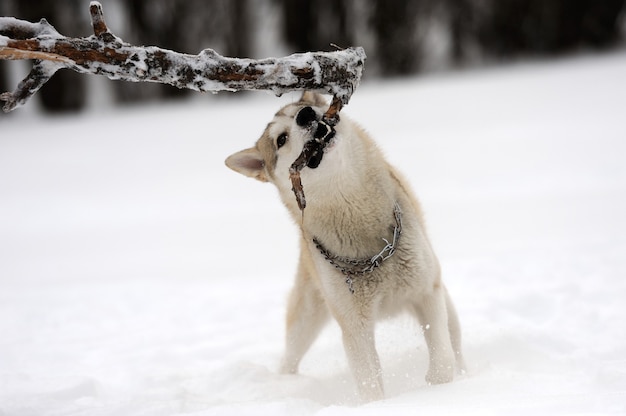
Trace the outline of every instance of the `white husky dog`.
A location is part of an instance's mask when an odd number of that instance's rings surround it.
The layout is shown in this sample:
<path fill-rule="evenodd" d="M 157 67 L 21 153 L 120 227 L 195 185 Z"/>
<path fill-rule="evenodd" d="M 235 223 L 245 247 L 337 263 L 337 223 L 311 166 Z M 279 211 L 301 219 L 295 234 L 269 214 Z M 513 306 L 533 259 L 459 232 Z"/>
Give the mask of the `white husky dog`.
<path fill-rule="evenodd" d="M 430 357 L 426 379 L 428 383 L 444 383 L 452 380 L 456 370 L 463 371 L 460 325 L 452 302 L 442 281 L 439 264 L 426 234 L 421 210 L 418 202 L 401 176 L 390 166 L 372 140 L 360 127 L 344 117 L 336 126 L 336 134 L 316 164 L 302 170 L 301 177 L 307 203 L 303 213 L 299 210 L 290 180 L 289 169 L 310 139 L 327 105 L 320 95 L 305 92 L 299 102 L 285 106 L 275 115 L 254 147 L 236 153 L 227 158 L 226 165 L 235 171 L 263 182 L 271 182 L 277 187 L 283 202 L 301 230 L 300 257 L 295 283 L 289 299 L 286 326 L 286 349 L 281 368 L 283 373 L 296 373 L 301 360 L 331 315 L 336 320 L 342 331 L 344 348 L 362 401 L 384 399 L 381 367 L 375 345 L 375 322 L 406 310 L 417 317 L 423 329 Z"/>

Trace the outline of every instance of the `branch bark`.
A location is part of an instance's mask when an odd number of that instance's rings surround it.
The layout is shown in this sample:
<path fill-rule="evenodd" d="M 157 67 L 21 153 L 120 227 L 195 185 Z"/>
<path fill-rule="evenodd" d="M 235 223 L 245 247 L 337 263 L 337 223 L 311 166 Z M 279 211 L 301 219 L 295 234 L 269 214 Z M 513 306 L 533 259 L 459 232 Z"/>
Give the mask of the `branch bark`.
<path fill-rule="evenodd" d="M 312 52 L 259 60 L 223 57 L 211 49 L 205 49 L 197 55 L 184 54 L 156 47 L 135 46 L 127 43 L 110 32 L 105 22 L 101 5 L 94 1 L 89 5 L 94 35 L 83 38 L 69 38 L 60 34 L 43 18 L 38 24 L 7 17 L 0 17 L 0 59 L 22 60 L 35 59 L 31 73 L 17 87 L 15 91 L 1 94 L 0 99 L 5 102 L 3 109 L 6 113 L 22 105 L 44 85 L 58 69 L 67 68 L 80 73 L 103 75 L 111 79 L 138 82 L 155 82 L 198 91 L 212 91 L 269 90 L 277 95 L 296 90 L 307 90 L 333 95 L 332 103 L 324 117 L 330 125 L 336 124 L 342 106 L 347 104 L 360 81 L 366 56 L 362 48 L 358 47 L 331 52 Z"/>

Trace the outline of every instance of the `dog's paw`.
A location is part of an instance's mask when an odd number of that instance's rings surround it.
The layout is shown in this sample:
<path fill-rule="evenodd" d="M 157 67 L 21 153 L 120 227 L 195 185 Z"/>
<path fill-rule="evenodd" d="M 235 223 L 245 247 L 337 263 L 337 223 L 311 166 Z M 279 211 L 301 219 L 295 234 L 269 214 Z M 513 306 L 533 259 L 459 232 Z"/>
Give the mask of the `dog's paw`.
<path fill-rule="evenodd" d="M 279 369 L 279 373 L 287 375 L 292 374 L 297 374 L 298 372 L 298 365 L 290 362 L 283 361 L 280 366 Z"/>
<path fill-rule="evenodd" d="M 426 381 L 429 385 L 441 384 L 450 382 L 454 380 L 455 366 L 439 366 L 431 365 L 425 377 Z"/>

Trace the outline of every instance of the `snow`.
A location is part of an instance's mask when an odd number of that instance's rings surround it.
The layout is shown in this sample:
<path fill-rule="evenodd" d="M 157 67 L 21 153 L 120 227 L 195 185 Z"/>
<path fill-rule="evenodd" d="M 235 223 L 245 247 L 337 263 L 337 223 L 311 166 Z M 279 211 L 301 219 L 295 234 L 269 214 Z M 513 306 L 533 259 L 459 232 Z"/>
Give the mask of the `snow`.
<path fill-rule="evenodd" d="M 412 183 L 424 206 L 429 230 L 444 269 L 444 277 L 462 319 L 468 373 L 447 385 L 429 386 L 424 382 L 427 354 L 419 326 L 406 316 L 379 325 L 377 343 L 384 371 L 387 400 L 359 406 L 335 323 L 328 327 L 305 358 L 298 376 L 276 374 L 282 348 L 285 301 L 296 264 L 297 228 L 290 222 L 273 188 L 235 174 L 222 165 L 228 155 L 252 144 L 279 106 L 295 98 L 254 93 L 241 100 L 220 98 L 198 103 L 101 110 L 79 116 L 43 117 L 24 109 L 0 120 L 0 415 L 378 415 L 401 414 L 448 415 L 505 415 L 626 414 L 626 162 L 626 82 L 625 53 L 431 76 L 409 80 L 363 83 L 342 113 L 360 121 Z"/>
<path fill-rule="evenodd" d="M 55 38 L 58 39 L 62 37 L 53 26 L 48 23 L 45 19 L 41 19 L 38 23 L 33 23 L 11 17 L 0 17 L 0 27 L 10 28 L 22 32 L 31 33 L 46 39 L 51 39 Z"/>

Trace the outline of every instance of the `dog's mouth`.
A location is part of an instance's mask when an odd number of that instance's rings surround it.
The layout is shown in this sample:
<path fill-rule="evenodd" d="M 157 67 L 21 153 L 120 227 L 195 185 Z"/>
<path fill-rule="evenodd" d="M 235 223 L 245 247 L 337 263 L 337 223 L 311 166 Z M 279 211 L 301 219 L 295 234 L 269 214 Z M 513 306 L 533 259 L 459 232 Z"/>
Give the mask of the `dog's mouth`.
<path fill-rule="evenodd" d="M 335 132 L 329 125 L 322 121 L 320 116 L 314 111 L 312 107 L 307 106 L 301 109 L 296 116 L 296 123 L 301 127 L 305 128 L 309 135 L 313 136 L 305 142 L 301 155 L 298 159 L 301 163 L 304 161 L 306 166 L 312 169 L 316 169 L 320 164 L 323 158 L 326 146 L 329 145 L 335 136 Z"/>
<path fill-rule="evenodd" d="M 302 212 L 306 206 L 306 201 L 300 176 L 300 172 L 305 166 L 315 170 L 321 163 L 327 145 L 334 144 L 335 130 L 327 123 L 321 119 L 311 107 L 304 107 L 298 113 L 296 117 L 296 123 L 301 127 L 305 128 L 309 136 L 312 135 L 304 144 L 302 151 L 298 157 L 293 163 L 289 169 L 291 184 L 299 208 Z"/>

